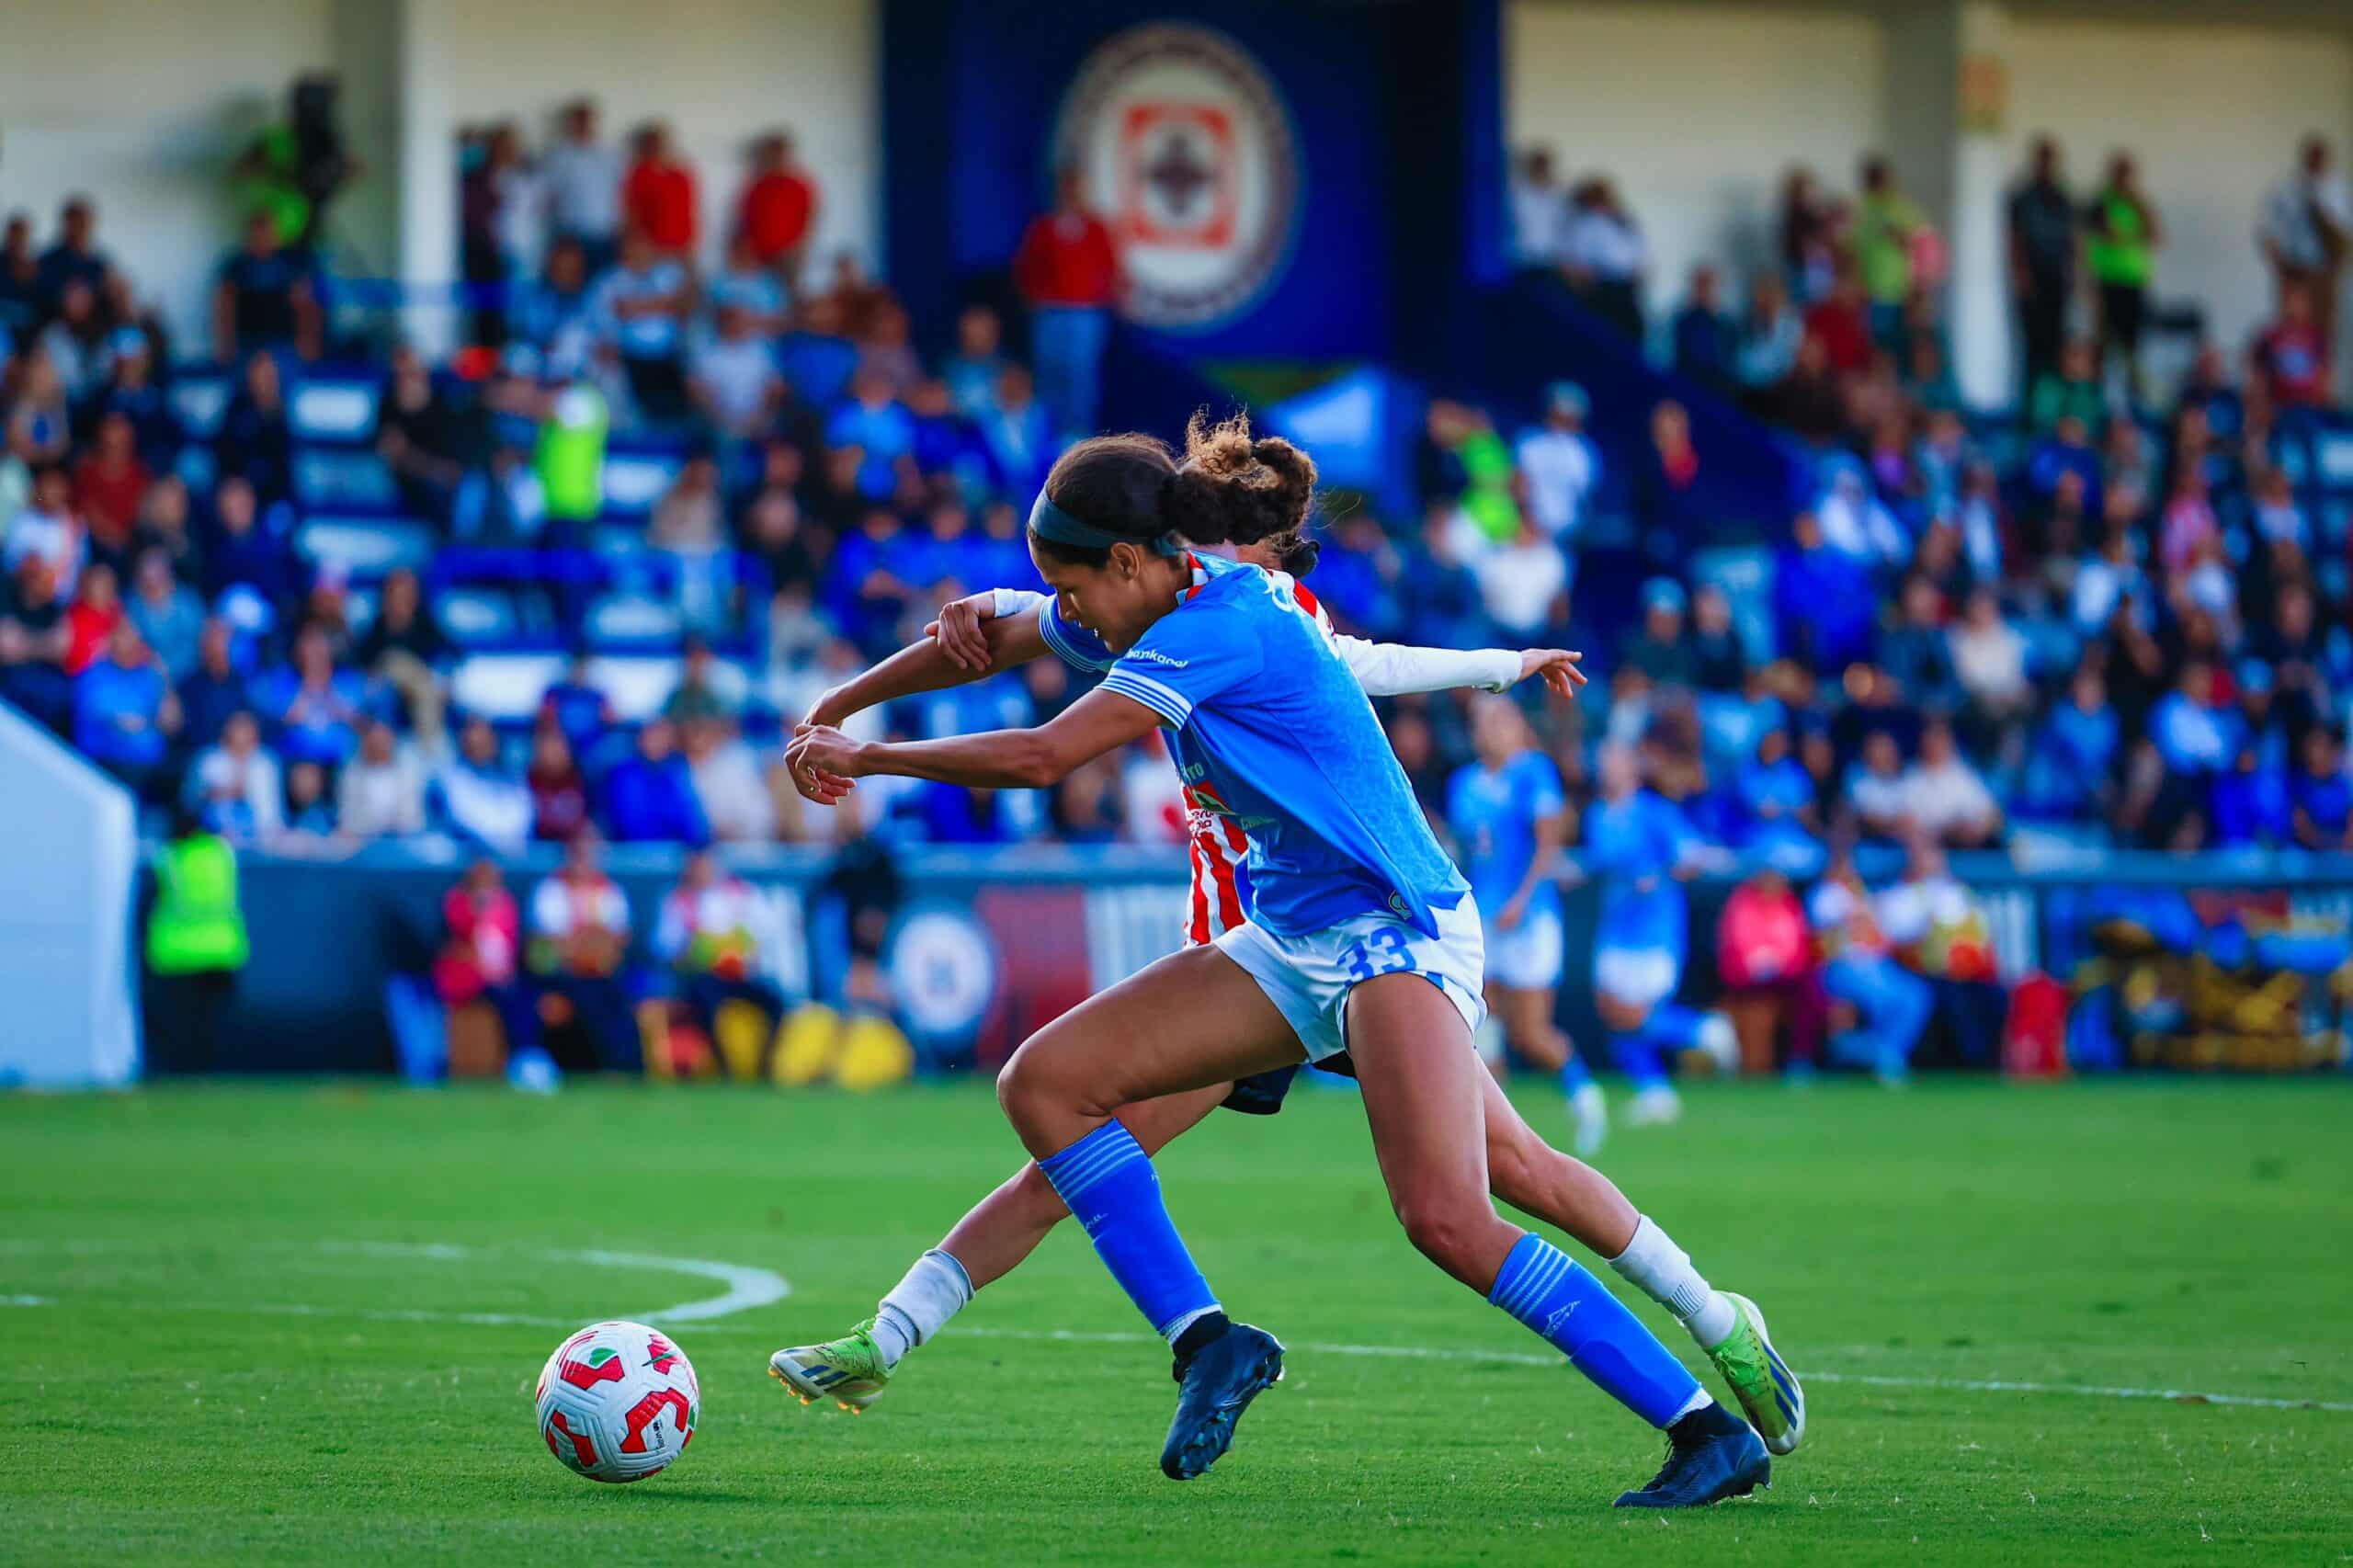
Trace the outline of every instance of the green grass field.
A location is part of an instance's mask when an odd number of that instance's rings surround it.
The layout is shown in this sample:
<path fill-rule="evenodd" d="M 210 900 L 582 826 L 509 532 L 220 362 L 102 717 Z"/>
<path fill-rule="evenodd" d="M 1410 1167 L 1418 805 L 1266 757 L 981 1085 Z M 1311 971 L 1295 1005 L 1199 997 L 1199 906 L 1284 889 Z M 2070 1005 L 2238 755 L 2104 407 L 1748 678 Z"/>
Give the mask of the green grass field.
<path fill-rule="evenodd" d="M 1658 1441 L 1407 1249 L 1385 1208 L 1352 1096 L 1303 1092 L 1276 1121 L 1222 1116 L 1161 1160 L 1173 1207 L 1229 1305 L 1291 1343 L 1289 1381 L 1260 1402 L 1216 1472 L 1179 1487 L 1154 1465 L 1172 1395 L 1165 1361 L 1071 1226 L 921 1352 L 870 1415 L 802 1410 L 763 1374 L 770 1347 L 846 1325 L 1015 1160 L 1016 1143 L 977 1085 L 864 1099 L 634 1087 L 572 1089 L 552 1099 L 346 1085 L 201 1088 L 77 1098 L 0 1096 L 0 1559 L 30 1562 L 1130 1562 L 2317 1563 L 2353 1561 L 2352 1085 L 2204 1082 L 2045 1087 L 1928 1084 L 1899 1096 L 1845 1086 L 1702 1090 L 1680 1128 L 1621 1134 L 1603 1162 L 1718 1280 L 1758 1297 L 1811 1396 L 1810 1440 L 1758 1497 L 1697 1515 L 1630 1517 L 1608 1504 L 1656 1467 Z M 647 1483 L 604 1488 L 561 1471 L 536 1437 L 529 1395 L 540 1361 L 570 1325 L 616 1314 L 665 1322 L 700 1372 L 705 1420 L 683 1461 Z M 664 1258 L 773 1269 L 791 1284 L 782 1303 L 698 1320 L 660 1315 L 730 1288 Z M 1529 1093 L 1540 1126 L 1561 1125 L 1558 1104 Z"/>

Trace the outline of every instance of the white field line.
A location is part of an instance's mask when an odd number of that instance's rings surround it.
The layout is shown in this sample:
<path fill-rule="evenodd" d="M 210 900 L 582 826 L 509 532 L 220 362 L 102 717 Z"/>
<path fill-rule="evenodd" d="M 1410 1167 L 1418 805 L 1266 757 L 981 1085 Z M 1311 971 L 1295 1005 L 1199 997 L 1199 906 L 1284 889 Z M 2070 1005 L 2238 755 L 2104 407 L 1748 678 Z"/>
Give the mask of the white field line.
<path fill-rule="evenodd" d="M 1807 1369 L 1801 1376 L 1815 1383 L 1912 1391 L 2054 1395 L 2208 1404 L 2242 1408 L 2353 1414 L 2353 1402 L 2307 1400 L 2146 1387 L 2062 1384 L 2028 1381 L 1897 1376 Z M 706 1334 L 772 1334 L 765 1325 L 715 1324 L 710 1321 L 772 1304 L 790 1294 L 790 1284 L 772 1270 L 713 1261 L 597 1251 L 551 1251 L 531 1255 L 552 1261 L 697 1274 L 728 1285 L 722 1295 L 653 1312 L 629 1314 L 647 1322 L 704 1322 Z M 385 1322 L 456 1324 L 472 1326 L 576 1327 L 574 1320 L 543 1315 L 321 1306 L 302 1303 L 201 1303 L 126 1309 L 178 1312 L 199 1310 Z M 1487 1363 L 1550 1368 L 1566 1365 L 1559 1356 L 1449 1346 L 1407 1346 L 1298 1342 L 1290 1348 L 1313 1355 Z M 969 1325 L 955 1330 L 958 1336 L 1082 1344 L 1158 1345 L 1158 1336 L 1132 1331 L 1029 1330 Z M 483 1252 L 441 1244 L 329 1244 L 321 1250 L 449 1260 Z M 0 1295 L 0 1307 L 43 1308 L 60 1305 L 54 1299 L 32 1295 Z"/>

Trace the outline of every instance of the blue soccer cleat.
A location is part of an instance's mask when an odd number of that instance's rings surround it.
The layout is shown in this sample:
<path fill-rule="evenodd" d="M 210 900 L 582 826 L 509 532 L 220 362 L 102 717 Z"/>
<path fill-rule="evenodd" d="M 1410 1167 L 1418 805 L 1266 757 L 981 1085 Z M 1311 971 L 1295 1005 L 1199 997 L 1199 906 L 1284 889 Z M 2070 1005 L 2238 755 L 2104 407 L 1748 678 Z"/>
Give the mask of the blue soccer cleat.
<path fill-rule="evenodd" d="M 1174 1368 L 1181 1396 L 1160 1460 L 1164 1472 L 1173 1480 L 1189 1480 L 1206 1471 L 1230 1447 L 1237 1421 L 1255 1397 L 1282 1378 L 1283 1346 L 1269 1334 L 1248 1324 L 1233 1324 Z"/>
<path fill-rule="evenodd" d="M 1619 1507 L 1675 1508 L 1706 1506 L 1729 1497 L 1747 1495 L 1760 1485 L 1769 1485 L 1770 1461 L 1763 1441 L 1745 1422 L 1714 1403 L 1678 1421 L 1668 1430 L 1669 1450 L 1665 1465 L 1646 1487 L 1622 1494 L 1615 1502 Z"/>

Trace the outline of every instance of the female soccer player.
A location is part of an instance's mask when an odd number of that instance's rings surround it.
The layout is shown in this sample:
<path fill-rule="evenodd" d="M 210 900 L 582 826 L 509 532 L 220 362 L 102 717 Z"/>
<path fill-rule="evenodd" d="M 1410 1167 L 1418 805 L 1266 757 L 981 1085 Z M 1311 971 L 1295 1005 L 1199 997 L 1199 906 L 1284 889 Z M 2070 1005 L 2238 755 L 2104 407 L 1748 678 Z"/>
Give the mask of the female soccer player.
<path fill-rule="evenodd" d="M 1182 470 L 1160 443 L 1135 436 L 1084 441 L 1060 460 L 1031 517 L 1032 555 L 1057 595 L 1056 616 L 1115 656 L 1104 683 L 1043 727 L 919 743 L 859 744 L 824 725 L 799 732 L 788 757 L 804 794 L 836 801 L 862 776 L 892 773 L 974 787 L 1038 788 L 1163 724 L 1194 799 L 1249 834 L 1253 917 L 1212 943 L 1185 949 L 1093 998 L 1028 1040 L 999 1078 L 1000 1103 L 1065 1206 L 1082 1221 L 1108 1270 L 1175 1350 L 1181 1397 L 1161 1462 L 1173 1478 L 1199 1475 L 1229 1447 L 1235 1419 L 1280 1374 L 1281 1346 L 1268 1334 L 1227 1319 L 1169 1221 L 1148 1155 L 1115 1111 L 1194 1090 L 1350 1051 L 1393 1208 L 1421 1251 L 1562 1349 L 1590 1377 L 1670 1435 L 1669 1460 L 1651 1486 L 1620 1501 L 1646 1506 L 1687 1506 L 1749 1491 L 1769 1473 L 1763 1444 L 1705 1393 L 1625 1309 L 1555 1247 L 1501 1221 L 1488 1203 L 1482 1071 L 1466 1047 L 1479 1014 L 1480 944 L 1475 905 L 1427 829 L 1362 693 L 1281 578 L 1186 551 L 1177 540 L 1252 542 L 1297 529 L 1313 494 L 1313 465 L 1284 441 L 1253 441 L 1239 421 L 1212 431 L 1196 423 Z"/>
<path fill-rule="evenodd" d="M 1486 924 L 1486 997 L 1512 1051 L 1557 1074 L 1575 1119 L 1577 1153 L 1586 1158 L 1597 1152 L 1607 1130 L 1602 1092 L 1553 1018 L 1554 997 L 1565 960 L 1559 888 L 1551 872 L 1566 834 L 1567 804 L 1557 769 L 1537 746 L 1523 711 L 1506 698 L 1488 697 L 1476 704 L 1472 734 L 1477 759 L 1458 770 L 1449 783 L 1447 817 L 1464 870 Z"/>
<path fill-rule="evenodd" d="M 1611 1037 L 1612 1053 L 1636 1090 L 1626 1119 L 1633 1125 L 1670 1122 L 1680 1117 L 1681 1103 L 1668 1078 L 1662 1051 L 1702 1052 L 1725 1072 L 1736 1065 L 1736 1041 L 1728 1018 L 1703 1013 L 1673 1001 L 1685 965 L 1687 913 L 1680 882 L 1704 864 L 1708 850 L 1674 803 L 1642 787 L 1637 755 L 1624 744 L 1605 745 L 1599 758 L 1599 797 L 1586 814 L 1586 869 L 1605 879 L 1592 969 L 1598 1012 Z"/>

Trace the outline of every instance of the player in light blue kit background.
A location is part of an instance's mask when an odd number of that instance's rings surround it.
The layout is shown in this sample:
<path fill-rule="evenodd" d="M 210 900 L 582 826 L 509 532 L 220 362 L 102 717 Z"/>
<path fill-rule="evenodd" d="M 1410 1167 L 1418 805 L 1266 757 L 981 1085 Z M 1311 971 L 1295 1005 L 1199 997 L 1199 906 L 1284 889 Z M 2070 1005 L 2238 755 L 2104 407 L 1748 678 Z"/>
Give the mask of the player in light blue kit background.
<path fill-rule="evenodd" d="M 1537 746 L 1524 712 L 1506 697 L 1483 697 L 1473 708 L 1472 739 L 1477 759 L 1454 773 L 1446 797 L 1448 825 L 1485 926 L 1487 1003 L 1511 1051 L 1556 1074 L 1574 1115 L 1576 1153 L 1587 1158 L 1598 1150 L 1607 1129 L 1603 1094 L 1553 1017 L 1554 999 L 1564 965 L 1565 946 L 1558 882 L 1560 853 L 1569 829 L 1569 809 L 1557 768 Z"/>
<path fill-rule="evenodd" d="M 1610 1035 L 1613 1056 L 1635 1092 L 1626 1118 L 1631 1126 L 1673 1121 L 1681 1116 L 1681 1103 L 1668 1078 L 1667 1053 L 1699 1052 L 1726 1073 L 1736 1066 L 1736 1041 L 1729 1019 L 1718 1013 L 1703 1013 L 1673 1000 L 1682 980 L 1688 948 L 1688 911 L 1680 882 L 1717 858 L 1673 803 L 1642 786 L 1638 756 L 1630 746 L 1605 745 L 1599 757 L 1599 797 L 1586 813 L 1584 869 L 1603 882 L 1592 970 L 1598 1011 Z"/>

